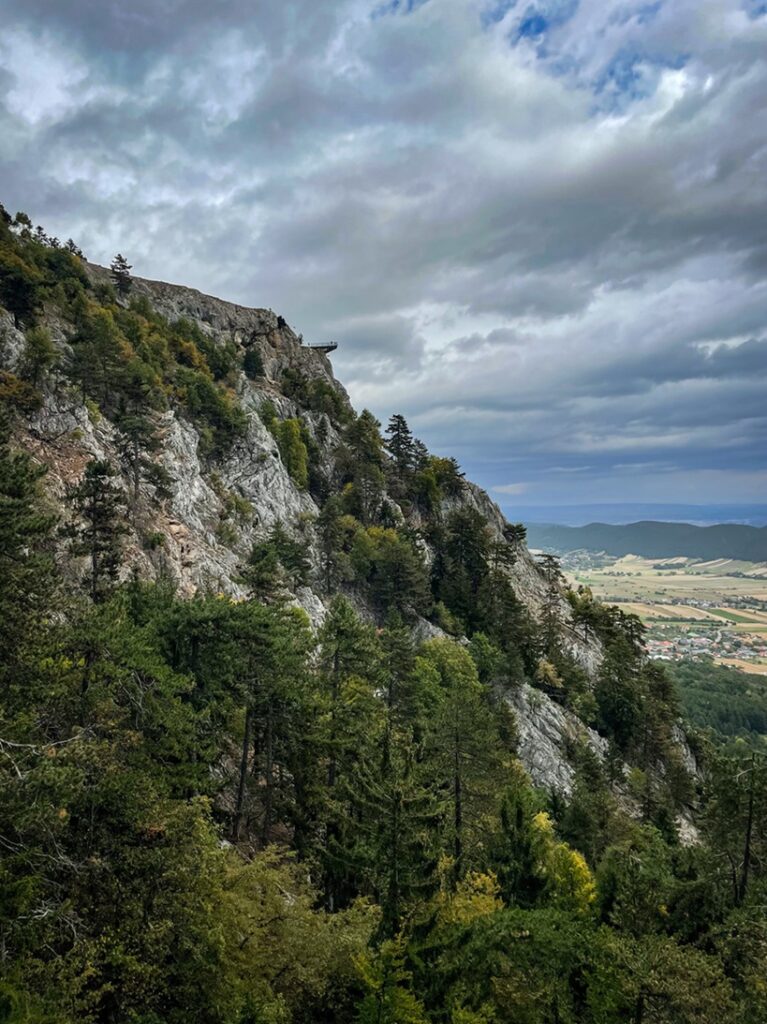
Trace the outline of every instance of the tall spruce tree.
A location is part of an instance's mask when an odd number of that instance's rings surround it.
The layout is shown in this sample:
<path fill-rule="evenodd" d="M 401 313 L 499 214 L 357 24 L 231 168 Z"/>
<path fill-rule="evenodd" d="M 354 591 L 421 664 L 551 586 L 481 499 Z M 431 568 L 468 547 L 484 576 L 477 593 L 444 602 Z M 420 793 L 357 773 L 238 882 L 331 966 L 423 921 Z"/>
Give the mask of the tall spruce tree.
<path fill-rule="evenodd" d="M 113 260 L 110 267 L 110 271 L 113 283 L 118 293 L 121 297 L 126 298 L 130 292 L 133 284 L 130 272 L 132 267 L 127 260 L 122 254 L 118 253 Z"/>
<path fill-rule="evenodd" d="M 317 527 L 319 534 L 320 564 L 320 579 L 322 587 L 326 594 L 331 594 L 343 577 L 345 556 L 342 550 L 344 532 L 341 521 L 342 511 L 340 498 L 336 495 L 331 495 L 325 503 L 317 520 Z"/>
<path fill-rule="evenodd" d="M 74 555 L 87 557 L 90 564 L 82 583 L 95 604 L 101 603 L 111 595 L 122 560 L 121 539 L 129 530 L 122 520 L 126 510 L 124 493 L 116 478 L 115 469 L 109 461 L 95 459 L 88 463 L 81 481 L 67 492 L 76 519 L 63 531 L 70 539 L 70 549 Z"/>
<path fill-rule="evenodd" d="M 402 478 L 414 469 L 415 457 L 414 439 L 404 416 L 395 413 L 390 419 L 386 430 L 387 438 L 385 442 L 386 450 L 394 462 L 398 475 Z"/>
<path fill-rule="evenodd" d="M 558 557 L 550 553 L 545 553 L 539 557 L 538 561 L 545 584 L 545 595 L 542 610 L 542 617 L 543 641 L 546 655 L 550 658 L 558 654 L 561 629 L 561 608 L 563 597 L 563 586 L 564 580 Z"/>
<path fill-rule="evenodd" d="M 145 481 L 154 486 L 156 497 L 161 500 L 170 496 L 171 475 L 164 468 L 149 457 L 161 449 L 161 442 L 155 425 L 149 416 L 139 410 L 119 415 L 116 421 L 117 433 L 117 447 L 122 460 L 129 474 L 131 483 L 132 512 L 139 498 L 141 482 Z"/>
<path fill-rule="evenodd" d="M 433 783 L 443 795 L 444 821 L 442 835 L 443 851 L 451 860 L 451 881 L 454 886 L 470 868 L 482 867 L 483 850 L 489 837 L 484 830 L 497 812 L 498 796 L 505 773 L 504 756 L 494 718 L 484 699 L 476 668 L 469 654 L 450 640 L 434 639 L 423 645 L 417 664 L 424 685 L 429 686 L 438 696 L 437 706 L 430 720 L 425 741 L 425 759 Z"/>
<path fill-rule="evenodd" d="M 4 411 L 0 409 L 0 623 L 0 681 L 20 681 L 19 656 L 26 642 L 36 636 L 49 604 L 53 587 L 53 565 L 50 553 L 46 553 L 46 543 L 51 535 L 54 518 L 42 510 L 38 492 L 39 482 L 46 472 L 43 467 L 35 466 L 28 455 L 12 451 L 10 425 Z"/>

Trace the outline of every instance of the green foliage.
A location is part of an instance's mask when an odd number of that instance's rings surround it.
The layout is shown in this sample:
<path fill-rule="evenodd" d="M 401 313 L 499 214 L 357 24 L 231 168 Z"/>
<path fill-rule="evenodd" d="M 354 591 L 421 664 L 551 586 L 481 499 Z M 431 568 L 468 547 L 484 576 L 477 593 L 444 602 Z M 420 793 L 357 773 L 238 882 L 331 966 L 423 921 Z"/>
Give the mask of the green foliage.
<path fill-rule="evenodd" d="M 116 298 L 128 299 L 132 283 L 127 262 L 118 255 L 112 269 L 115 286 L 102 282 L 92 288 L 76 246 L 61 248 L 40 229 L 33 233 L 23 214 L 0 232 L 0 302 L 13 314 L 17 326 L 29 327 L 22 370 L 29 394 L 22 394 L 22 386 L 7 380 L 5 387 L 27 412 L 34 408 L 34 393 L 28 386 L 38 387 L 56 361 L 56 352 L 45 326 L 33 327 L 36 317 L 51 303 L 75 327 L 68 341 L 73 351 L 64 371 L 82 387 L 84 397 L 95 402 L 106 416 L 115 416 L 162 409 L 175 402 L 194 420 L 201 434 L 201 455 L 220 456 L 245 430 L 246 420 L 232 389 L 239 357 L 232 339 L 214 339 L 188 320 L 170 323 L 154 311 L 146 296 L 131 298 L 130 305 L 118 304 Z"/>
<path fill-rule="evenodd" d="M 21 665 L 24 642 L 30 633 L 36 633 L 44 622 L 53 584 L 53 563 L 50 548 L 51 532 L 55 521 L 41 506 L 38 491 L 39 482 L 45 473 L 44 469 L 34 465 L 27 455 L 14 452 L 10 444 L 10 428 L 6 417 L 0 409 L 0 619 L 3 625 L 0 635 L 0 686 L 6 693 L 9 686 L 22 686 L 25 675 Z"/>
<path fill-rule="evenodd" d="M 27 330 L 25 337 L 26 342 L 22 366 L 23 376 L 32 384 L 37 387 L 55 363 L 57 358 L 57 352 L 49 331 L 44 326 L 38 326 Z"/>
<path fill-rule="evenodd" d="M 70 489 L 67 496 L 72 508 L 73 520 L 64 530 L 64 535 L 70 538 L 70 550 L 76 556 L 88 558 L 89 566 L 81 582 L 93 602 L 100 603 L 108 597 L 117 578 L 122 559 L 120 538 L 128 531 L 120 519 L 124 509 L 124 494 L 115 480 L 115 470 L 108 461 L 94 459 L 87 464 L 81 482 Z"/>
<path fill-rule="evenodd" d="M 293 418 L 273 422 L 271 429 L 276 439 L 282 460 L 290 476 L 300 489 L 307 489 L 309 481 L 309 470 L 308 451 L 302 432 L 300 420 Z"/>
<path fill-rule="evenodd" d="M 152 460 L 151 455 L 159 451 L 161 444 L 156 426 L 151 418 L 139 411 L 121 413 L 116 418 L 116 446 L 124 466 L 132 482 L 132 499 L 134 507 L 139 498 L 140 487 L 143 480 L 154 488 L 154 496 L 158 501 L 170 497 L 171 476 L 163 466 Z"/>
<path fill-rule="evenodd" d="M 124 298 L 130 293 L 132 286 L 132 281 L 130 273 L 132 267 L 128 264 L 127 260 L 122 254 L 118 253 L 113 260 L 110 267 L 110 272 L 113 284 L 118 294 Z"/>
<path fill-rule="evenodd" d="M 426 572 L 422 559 L 407 538 L 395 530 L 373 526 L 357 530 L 350 552 L 350 561 L 358 578 L 365 581 L 376 607 L 382 611 L 392 610 L 402 614 L 422 613 L 428 609 L 428 585 Z"/>
<path fill-rule="evenodd" d="M 202 371 L 180 367 L 176 374 L 176 394 L 193 419 L 201 426 L 201 442 L 203 455 L 219 455 L 228 449 L 236 439 L 244 434 L 247 421 L 244 413 L 233 397 L 219 387 Z"/>
<path fill-rule="evenodd" d="M 684 718 L 696 728 L 712 730 L 720 742 L 726 742 L 733 753 L 747 744 L 762 749 L 767 741 L 767 681 L 765 677 L 740 671 L 731 667 L 715 664 L 710 658 L 702 661 L 687 660 L 669 665 L 667 670 L 677 687 Z"/>
<path fill-rule="evenodd" d="M 16 411 L 27 416 L 38 410 L 42 403 L 42 397 L 39 391 L 29 383 L 9 371 L 2 370 L 0 374 L 0 402 L 6 409 Z"/>
<path fill-rule="evenodd" d="M 241 569 L 241 578 L 248 587 L 251 594 L 264 599 L 275 598 L 308 583 L 311 566 L 306 554 L 305 543 L 289 535 L 280 524 L 275 524 L 267 539 L 254 544 L 247 562 Z"/>
<path fill-rule="evenodd" d="M 0 248 L 0 301 L 12 313 L 16 327 L 33 324 L 41 298 L 42 275 L 36 265 L 28 263 L 10 244 L 2 244 Z"/>
<path fill-rule="evenodd" d="M 297 370 L 289 369 L 284 372 L 281 383 L 282 392 L 298 404 L 312 412 L 327 415 L 331 421 L 338 426 L 345 426 L 351 421 L 352 414 L 340 391 L 328 381 L 320 377 L 305 377 Z"/>

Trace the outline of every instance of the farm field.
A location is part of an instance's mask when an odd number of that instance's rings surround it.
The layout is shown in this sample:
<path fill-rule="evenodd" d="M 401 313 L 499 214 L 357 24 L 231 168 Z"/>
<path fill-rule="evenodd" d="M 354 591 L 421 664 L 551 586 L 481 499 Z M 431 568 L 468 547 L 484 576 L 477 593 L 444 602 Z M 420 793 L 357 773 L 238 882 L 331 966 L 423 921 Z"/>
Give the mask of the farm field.
<path fill-rule="evenodd" d="M 672 601 L 703 603 L 719 607 L 749 598 L 759 601 L 767 601 L 767 567 L 759 563 L 737 562 L 725 559 L 702 563 L 691 563 L 684 559 L 653 560 L 627 556 L 604 566 L 585 567 L 575 566 L 566 572 L 572 582 L 590 586 L 597 597 L 617 603 L 627 602 L 656 604 Z M 728 575 L 734 572 L 740 575 Z"/>
<path fill-rule="evenodd" d="M 675 661 L 704 656 L 712 657 L 717 663 L 755 674 L 767 675 L 767 566 L 728 559 L 694 562 L 682 558 L 654 560 L 628 556 L 615 560 L 598 556 L 589 565 L 589 557 L 577 551 L 562 561 L 571 586 L 588 585 L 597 597 L 639 617 L 648 628 L 648 648 L 652 657 Z"/>
<path fill-rule="evenodd" d="M 767 676 L 767 660 L 763 660 L 755 661 L 750 659 L 724 658 L 715 659 L 720 664 L 727 666 L 736 668 L 751 674 Z"/>

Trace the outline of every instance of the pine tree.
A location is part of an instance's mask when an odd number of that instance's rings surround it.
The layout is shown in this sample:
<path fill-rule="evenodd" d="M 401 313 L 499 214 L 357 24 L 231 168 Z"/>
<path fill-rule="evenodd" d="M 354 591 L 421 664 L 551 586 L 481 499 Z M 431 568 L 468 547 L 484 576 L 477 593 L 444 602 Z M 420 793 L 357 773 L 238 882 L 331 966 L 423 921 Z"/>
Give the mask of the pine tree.
<path fill-rule="evenodd" d="M 372 629 L 361 621 L 345 598 L 337 596 L 332 601 L 319 635 L 320 649 L 320 676 L 324 706 L 322 746 L 325 754 L 325 802 L 326 840 L 323 853 L 326 893 L 329 909 L 336 909 L 350 893 L 350 880 L 358 860 L 350 852 L 355 845 L 354 826 L 349 809 L 355 798 L 355 765 L 369 753 L 382 724 L 374 720 L 379 710 L 373 690 L 379 676 L 380 652 Z"/>
<path fill-rule="evenodd" d="M 88 463 L 80 483 L 69 490 L 68 495 L 76 519 L 64 532 L 71 540 L 70 549 L 75 556 L 88 556 L 90 567 L 83 580 L 85 587 L 94 603 L 101 603 L 109 597 L 119 573 L 122 558 L 121 537 L 129 532 L 121 519 L 125 512 L 124 492 L 115 479 L 115 470 L 109 461 L 95 459 Z"/>
<path fill-rule="evenodd" d="M 433 568 L 438 597 L 463 621 L 465 627 L 472 633 L 479 625 L 477 596 L 488 572 L 489 543 L 486 522 L 480 514 L 471 508 L 457 508 L 450 516 L 446 525 L 441 556 Z"/>
<path fill-rule="evenodd" d="M 486 822 L 491 821 L 497 806 L 499 789 L 505 774 L 503 755 L 494 718 L 484 701 L 475 666 L 468 653 L 451 641 L 436 639 L 424 644 L 418 661 L 424 684 L 436 687 L 440 702 L 430 722 L 425 744 L 425 758 L 433 783 L 444 796 L 445 816 L 442 851 L 451 859 L 451 877 L 454 885 L 474 865 L 486 839 L 483 833 Z"/>
<path fill-rule="evenodd" d="M 39 271 L 28 263 L 18 253 L 2 250 L 0 254 L 0 303 L 13 314 L 14 325 L 18 330 L 22 325 L 29 326 L 33 324 L 40 301 L 40 291 L 41 277 Z"/>
<path fill-rule="evenodd" d="M 56 360 L 57 352 L 48 329 L 42 326 L 31 328 L 26 332 L 26 343 L 22 365 L 22 375 L 37 388 Z"/>
<path fill-rule="evenodd" d="M 344 575 L 343 569 L 345 558 L 342 548 L 344 534 L 341 519 L 342 509 L 338 495 L 331 495 L 323 507 L 317 520 L 317 527 L 319 534 L 320 562 L 320 574 L 321 584 L 326 594 L 332 593 Z"/>
<path fill-rule="evenodd" d="M 0 682 L 13 681 L 18 685 L 21 674 L 18 665 L 21 650 L 27 641 L 36 637 L 53 592 L 52 557 L 45 551 L 55 519 L 42 511 L 37 491 L 41 479 L 46 471 L 43 467 L 35 466 L 27 455 L 13 452 L 10 445 L 10 428 L 6 415 L 0 409 L 0 623 Z"/>
<path fill-rule="evenodd" d="M 545 595 L 542 610 L 543 641 L 546 655 L 550 658 L 558 654 L 561 628 L 561 607 L 563 598 L 562 593 L 564 579 L 557 556 L 547 553 L 539 556 L 538 562 L 545 584 Z"/>
<path fill-rule="evenodd" d="M 428 448 L 420 439 L 413 438 L 413 462 L 415 470 L 419 472 L 427 468 L 430 459 Z"/>
<path fill-rule="evenodd" d="M 243 370 L 245 374 L 249 379 L 253 380 L 265 376 L 265 371 L 262 357 L 258 347 L 252 346 L 246 350 L 243 360 Z"/>
<path fill-rule="evenodd" d="M 129 294 L 132 288 L 132 280 L 130 272 L 132 267 L 127 260 L 122 254 L 118 253 L 113 260 L 110 267 L 111 276 L 116 289 L 119 295 L 124 298 Z"/>
<path fill-rule="evenodd" d="M 170 496 L 171 475 L 161 466 L 153 462 L 149 456 L 161 449 L 161 442 L 155 426 L 150 417 L 140 412 L 120 414 L 116 419 L 117 437 L 117 448 L 131 479 L 133 511 L 139 498 L 141 481 L 145 480 L 155 487 L 156 497 L 161 500 Z"/>
<path fill-rule="evenodd" d="M 403 478 L 414 469 L 415 457 L 414 438 L 404 417 L 398 413 L 391 417 L 386 430 L 388 437 L 385 442 L 385 446 L 396 467 L 398 475 Z"/>
<path fill-rule="evenodd" d="M 69 375 L 80 381 L 84 394 L 94 399 L 104 412 L 108 411 L 115 394 L 120 388 L 125 376 L 127 344 L 117 327 L 111 312 L 100 307 L 94 314 L 83 319 L 77 334 L 71 339 L 72 354 L 68 369 Z"/>

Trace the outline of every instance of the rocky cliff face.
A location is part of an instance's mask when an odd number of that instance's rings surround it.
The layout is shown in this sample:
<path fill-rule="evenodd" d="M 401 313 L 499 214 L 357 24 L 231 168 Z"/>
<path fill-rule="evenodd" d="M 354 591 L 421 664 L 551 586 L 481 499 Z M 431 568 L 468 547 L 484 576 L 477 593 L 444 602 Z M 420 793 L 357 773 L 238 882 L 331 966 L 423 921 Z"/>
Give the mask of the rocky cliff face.
<path fill-rule="evenodd" d="M 154 459 L 170 473 L 169 496 L 158 503 L 150 484 L 142 482 L 128 526 L 125 574 L 135 570 L 147 578 L 170 571 L 186 596 L 204 587 L 239 597 L 244 594 L 237 572 L 255 540 L 264 538 L 277 522 L 301 542 L 312 565 L 319 566 L 319 547 L 315 521 L 320 511 L 309 493 L 296 485 L 283 461 L 277 444 L 264 419 L 263 408 L 268 399 L 280 418 L 300 416 L 314 442 L 323 467 L 330 473 L 340 435 L 328 415 L 300 406 L 280 389 L 285 371 L 296 371 L 304 378 L 323 381 L 349 409 L 349 397 L 334 376 L 328 357 L 309 347 L 272 310 L 244 308 L 177 285 L 134 279 L 133 295 L 148 298 L 155 309 L 170 321 L 186 318 L 218 345 L 233 344 L 239 352 L 256 349 L 264 373 L 252 381 L 240 372 L 236 386 L 239 401 L 248 418 L 245 432 L 222 457 L 201 459 L 200 434 L 192 422 L 174 409 L 163 413 L 160 424 L 161 446 Z M 61 507 L 66 488 L 80 479 L 85 465 L 93 456 L 120 464 L 115 428 L 64 377 L 52 374 L 44 390 L 44 401 L 20 429 L 19 441 L 48 467 L 47 485 L 52 501 Z M 524 686 L 512 700 L 518 724 L 520 756 L 536 785 L 570 795 L 574 774 L 567 747 L 575 737 L 604 759 L 607 742 L 541 692 Z M 523 543 L 510 570 L 515 590 L 534 618 L 539 618 L 547 587 L 538 566 Z M 563 598 L 560 609 L 566 645 L 590 677 L 597 673 L 602 655 L 598 640 L 584 638 L 571 623 L 569 606 Z M 466 504 L 479 512 L 498 541 L 507 525 L 498 507 L 477 486 L 467 483 L 460 497 L 448 499 L 445 505 Z M 7 313 L 0 309 L 0 328 L 5 339 L 3 361 L 12 370 L 22 358 L 25 338 Z M 293 596 L 317 627 L 325 615 L 325 600 L 317 588 L 301 587 Z M 57 345 L 66 350 L 67 325 L 50 317 L 46 323 Z M 414 627 L 419 639 L 440 634 L 438 627 L 423 620 Z M 101 267 L 87 267 L 94 284 L 109 280 Z M 244 502 L 249 514 L 233 517 L 232 503 Z M 355 595 L 360 611 L 371 616 L 373 612 Z"/>

